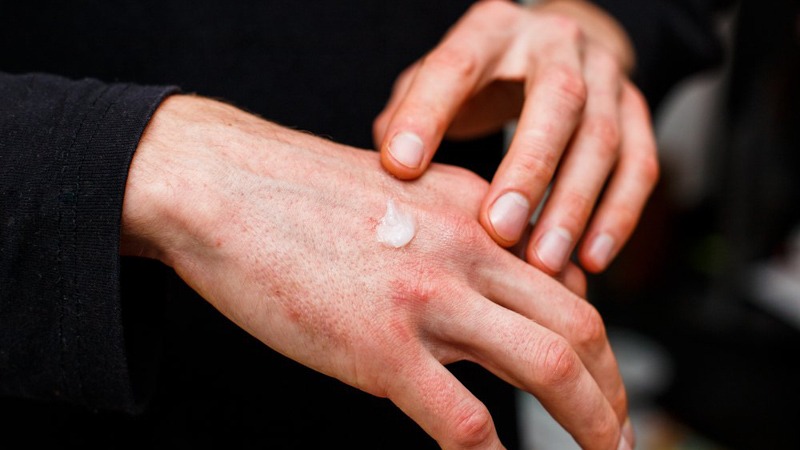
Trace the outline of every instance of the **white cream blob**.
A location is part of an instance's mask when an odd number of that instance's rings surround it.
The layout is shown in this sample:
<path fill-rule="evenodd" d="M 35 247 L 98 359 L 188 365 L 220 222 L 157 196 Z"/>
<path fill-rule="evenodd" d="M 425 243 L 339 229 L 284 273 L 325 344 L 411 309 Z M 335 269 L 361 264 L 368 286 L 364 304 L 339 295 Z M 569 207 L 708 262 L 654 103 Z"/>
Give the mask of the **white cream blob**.
<path fill-rule="evenodd" d="M 395 248 L 400 248 L 408 244 L 414 238 L 416 231 L 416 224 L 413 216 L 401 210 L 396 204 L 392 198 L 387 199 L 387 209 L 377 228 L 377 240 L 382 243 Z"/>

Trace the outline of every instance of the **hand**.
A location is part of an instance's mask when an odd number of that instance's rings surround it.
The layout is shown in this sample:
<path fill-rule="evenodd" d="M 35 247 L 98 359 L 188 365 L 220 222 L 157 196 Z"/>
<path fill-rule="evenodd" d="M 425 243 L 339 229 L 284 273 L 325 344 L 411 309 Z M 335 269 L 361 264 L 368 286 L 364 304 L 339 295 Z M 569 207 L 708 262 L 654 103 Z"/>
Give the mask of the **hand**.
<path fill-rule="evenodd" d="M 631 235 L 658 176 L 658 164 L 647 104 L 625 75 L 633 63 L 633 53 L 624 33 L 613 20 L 588 2 L 577 0 L 553 0 L 529 9 L 504 1 L 482 1 L 473 6 L 432 51 L 400 75 L 388 104 L 374 122 L 374 135 L 385 168 L 400 179 L 413 179 L 424 173 L 442 138 L 469 138 L 496 131 L 518 117 L 515 134 L 480 208 L 479 220 L 491 237 L 502 246 L 515 245 L 520 239 L 536 206 L 552 188 L 528 243 L 527 260 L 545 272 L 555 274 L 561 272 L 582 235 L 583 239 L 578 255 L 582 266 L 593 273 L 605 269 Z"/>
<path fill-rule="evenodd" d="M 587 449 L 617 449 L 627 414 L 624 388 L 597 310 L 557 282 L 495 244 L 475 220 L 487 186 L 480 178 L 462 169 L 436 164 L 415 183 L 402 183 L 381 170 L 377 153 L 342 146 L 307 134 L 285 129 L 223 104 L 195 97 L 173 96 L 160 106 L 144 134 L 132 163 L 123 208 L 122 252 L 160 259 L 229 319 L 275 350 L 307 366 L 377 396 L 389 398 L 445 448 L 501 448 L 489 411 L 444 366 L 459 360 L 474 361 L 510 383 L 537 396 L 561 424 Z M 390 199 L 416 218 L 417 233 L 410 243 L 398 250 L 378 242 L 375 231 Z"/>

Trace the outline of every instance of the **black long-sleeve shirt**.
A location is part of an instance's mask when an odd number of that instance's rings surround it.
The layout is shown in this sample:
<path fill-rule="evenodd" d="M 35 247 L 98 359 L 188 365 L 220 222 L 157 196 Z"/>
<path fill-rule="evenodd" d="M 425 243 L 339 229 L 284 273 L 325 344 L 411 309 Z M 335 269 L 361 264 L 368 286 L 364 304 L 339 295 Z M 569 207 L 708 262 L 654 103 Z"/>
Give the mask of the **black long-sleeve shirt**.
<path fill-rule="evenodd" d="M 168 271 L 151 262 L 118 258 L 120 216 L 128 165 L 144 127 L 160 100 L 177 89 L 223 99 L 280 123 L 311 131 L 357 147 L 371 147 L 371 121 L 382 108 L 396 74 L 433 46 L 472 2 L 276 1 L 107 1 L 53 2 L 32 0 L 0 4 L 0 153 L 0 419 L 0 447 L 9 448 L 15 438 L 26 438 L 25 444 L 139 446 L 156 444 L 303 447 L 321 446 L 330 439 L 352 448 L 423 448 L 434 443 L 387 401 L 370 397 L 276 355 L 215 312 Z M 702 24 L 663 2 L 605 2 L 632 32 L 639 55 L 638 80 L 655 102 L 675 80 L 714 59 L 714 44 Z M 453 368 L 493 412 L 502 439 L 512 449 L 516 444 L 513 389 L 467 364 Z M 502 153 L 499 135 L 475 142 L 445 145 L 437 159 L 466 166 L 490 178 Z M 664 72 L 658 57 L 669 54 L 677 64 Z M 688 48 L 693 56 L 683 61 L 677 56 Z M 666 23 L 663 11 L 676 11 Z"/>
<path fill-rule="evenodd" d="M 58 398 L 103 408 L 133 408 L 122 329 L 119 283 L 119 244 L 121 207 L 128 165 L 148 119 L 170 88 L 150 88 L 88 80 L 76 81 L 40 74 L 13 76 L 0 73 L 0 165 L 2 172 L 0 263 L 3 290 L 0 317 L 0 394 L 39 398 Z"/>

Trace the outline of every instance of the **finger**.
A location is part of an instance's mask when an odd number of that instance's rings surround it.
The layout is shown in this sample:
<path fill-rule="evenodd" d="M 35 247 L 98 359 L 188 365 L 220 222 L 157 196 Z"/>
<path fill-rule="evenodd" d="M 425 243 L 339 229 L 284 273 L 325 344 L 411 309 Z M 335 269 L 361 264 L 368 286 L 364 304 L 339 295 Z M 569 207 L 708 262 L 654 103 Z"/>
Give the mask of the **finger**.
<path fill-rule="evenodd" d="M 559 168 L 557 178 L 536 225 L 527 254 L 527 261 L 551 275 L 560 272 L 568 260 L 591 215 L 597 200 L 617 160 L 620 149 L 619 112 L 621 73 L 615 60 L 605 52 L 595 51 L 587 53 L 585 68 L 588 98 L 579 127 Z"/>
<path fill-rule="evenodd" d="M 442 338 L 465 350 L 471 359 L 506 381 L 536 396 L 550 413 L 575 439 L 585 449 L 616 449 L 622 437 L 622 427 L 614 411 L 579 357 L 565 339 L 533 321 L 474 294 L 474 298 L 464 300 L 462 314 L 464 321 L 445 320 L 435 325 Z"/>
<path fill-rule="evenodd" d="M 403 71 L 398 77 L 394 84 L 390 98 L 386 105 L 373 122 L 373 140 L 377 149 L 380 149 L 381 142 L 383 142 L 390 119 L 393 117 L 401 101 L 406 95 L 413 79 L 419 67 L 419 63 L 415 63 Z"/>
<path fill-rule="evenodd" d="M 556 279 L 560 281 L 564 286 L 576 295 L 585 299 L 587 291 L 587 282 L 586 277 L 582 270 L 576 265 L 572 263 L 568 263 L 564 270 L 560 273 Z"/>
<path fill-rule="evenodd" d="M 631 83 L 626 83 L 622 90 L 621 105 L 621 137 L 620 160 L 596 211 L 579 252 L 579 259 L 584 267 L 591 272 L 600 272 L 607 267 L 633 232 L 648 199 L 658 179 L 659 169 L 656 143 L 649 112 L 646 102 L 640 92 Z"/>
<path fill-rule="evenodd" d="M 470 96 L 479 91 L 487 84 L 486 77 L 495 65 L 497 57 L 507 45 L 509 35 L 504 33 L 483 33 L 476 23 L 488 20 L 474 13 L 466 16 L 421 63 L 407 91 L 398 104 L 390 120 L 380 147 L 382 164 L 389 172 L 402 179 L 412 179 L 418 177 L 427 167 L 444 134 L 461 106 Z"/>
<path fill-rule="evenodd" d="M 493 421 L 487 408 L 464 387 L 444 366 L 429 354 L 421 354 L 414 362 L 405 366 L 388 393 L 389 398 L 445 449 L 477 448 L 498 449 L 503 448 L 497 435 Z"/>
<path fill-rule="evenodd" d="M 580 297 L 586 297 L 587 285 L 586 277 L 582 270 L 576 265 L 570 262 L 555 278 L 557 280 L 568 289 Z M 511 254 L 521 259 L 525 259 L 525 254 L 528 243 L 526 236 L 530 236 L 530 225 L 527 230 L 523 233 L 523 237 L 519 243 L 507 249 Z"/>
<path fill-rule="evenodd" d="M 627 398 L 617 362 L 609 343 L 602 317 L 591 304 L 575 295 L 565 295 L 563 288 L 547 275 L 539 271 L 520 260 L 511 258 L 509 261 L 486 268 L 482 278 L 488 284 L 477 287 L 496 303 L 516 312 L 535 321 L 542 326 L 564 337 L 575 351 L 591 376 L 596 380 L 600 390 L 615 412 L 621 424 L 627 416 Z"/>
<path fill-rule="evenodd" d="M 536 67 L 536 73 L 527 82 L 525 103 L 507 154 L 498 169 L 492 182 L 489 193 L 482 206 L 481 223 L 494 240 L 504 246 L 510 246 L 517 242 L 532 213 L 531 206 L 537 204 L 548 187 L 562 154 L 578 124 L 586 97 L 586 90 L 582 78 L 580 57 L 577 43 L 562 40 L 538 52 L 545 52 L 541 59 L 549 63 Z"/>

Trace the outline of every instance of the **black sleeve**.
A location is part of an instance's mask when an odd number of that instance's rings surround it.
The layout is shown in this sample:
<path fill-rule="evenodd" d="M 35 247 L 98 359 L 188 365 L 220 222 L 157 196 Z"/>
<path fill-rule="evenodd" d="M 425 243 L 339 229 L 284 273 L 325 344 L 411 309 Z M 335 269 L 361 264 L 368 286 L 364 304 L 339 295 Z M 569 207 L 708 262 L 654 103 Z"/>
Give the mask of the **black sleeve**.
<path fill-rule="evenodd" d="M 713 23 L 713 13 L 733 2 L 722 0 L 594 0 L 596 4 L 606 10 L 619 21 L 629 34 L 635 48 L 637 63 L 633 75 L 633 80 L 646 96 L 652 108 L 656 107 L 673 86 L 687 76 L 715 66 L 722 62 L 723 51 Z"/>
<path fill-rule="evenodd" d="M 44 74 L 11 75 L 0 72 L 0 395 L 42 399 L 57 399 L 98 408 L 132 411 L 135 407 L 121 317 L 119 236 L 123 194 L 130 161 L 146 124 L 161 100 L 176 89 L 169 87 L 145 87 L 123 84 L 107 84 L 91 79 L 75 81 Z"/>

